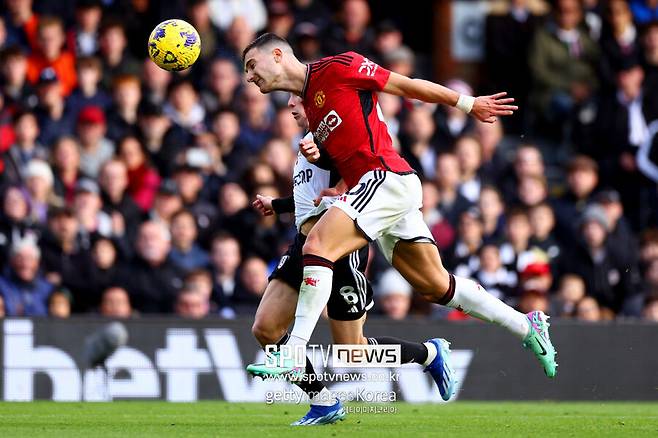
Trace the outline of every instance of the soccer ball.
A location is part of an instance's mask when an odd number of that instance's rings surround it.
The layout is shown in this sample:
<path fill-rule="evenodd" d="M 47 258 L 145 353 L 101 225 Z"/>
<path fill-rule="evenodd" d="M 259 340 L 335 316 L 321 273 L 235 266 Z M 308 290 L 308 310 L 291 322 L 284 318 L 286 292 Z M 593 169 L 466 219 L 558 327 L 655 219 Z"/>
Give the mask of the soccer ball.
<path fill-rule="evenodd" d="M 200 37 L 197 31 L 191 24 L 179 19 L 171 19 L 158 24 L 151 33 L 148 43 L 148 52 L 151 59 L 160 67 L 169 71 L 180 71 L 189 68 L 197 59 L 200 53 L 200 48 L 201 44 Z"/>

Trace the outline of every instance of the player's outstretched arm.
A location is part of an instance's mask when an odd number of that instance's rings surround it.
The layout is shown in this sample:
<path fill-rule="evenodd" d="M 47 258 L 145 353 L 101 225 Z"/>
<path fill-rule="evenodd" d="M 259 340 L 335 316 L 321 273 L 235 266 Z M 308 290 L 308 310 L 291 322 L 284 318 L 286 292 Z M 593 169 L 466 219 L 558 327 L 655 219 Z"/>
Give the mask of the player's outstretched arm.
<path fill-rule="evenodd" d="M 273 198 L 269 196 L 263 196 L 257 193 L 256 198 L 257 199 L 252 202 L 252 206 L 257 210 L 264 216 L 269 216 L 274 214 L 274 210 L 272 204 Z"/>
<path fill-rule="evenodd" d="M 484 122 L 493 123 L 497 117 L 511 115 L 519 108 L 512 104 L 515 99 L 506 97 L 506 92 L 499 93 L 492 95 L 475 97 L 462 95 L 451 89 L 429 81 L 420 79 L 412 79 L 392 71 L 383 91 L 392 94 L 431 103 L 439 103 L 454 106 Z"/>

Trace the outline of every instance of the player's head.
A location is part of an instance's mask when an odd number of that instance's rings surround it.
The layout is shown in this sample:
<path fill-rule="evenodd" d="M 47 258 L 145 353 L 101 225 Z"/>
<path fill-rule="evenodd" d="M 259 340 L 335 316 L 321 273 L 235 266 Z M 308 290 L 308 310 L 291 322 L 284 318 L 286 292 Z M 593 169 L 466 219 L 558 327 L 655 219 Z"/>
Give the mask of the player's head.
<path fill-rule="evenodd" d="M 288 106 L 291 110 L 293 117 L 299 126 L 304 129 L 308 129 L 308 120 L 306 116 L 301 97 L 291 93 L 288 102 Z"/>
<path fill-rule="evenodd" d="M 261 92 L 266 93 L 276 90 L 277 81 L 283 73 L 283 63 L 286 57 L 294 57 L 293 51 L 289 43 L 284 39 L 272 33 L 265 33 L 247 45 L 242 54 L 242 59 L 247 81 L 255 83 L 259 88 Z"/>

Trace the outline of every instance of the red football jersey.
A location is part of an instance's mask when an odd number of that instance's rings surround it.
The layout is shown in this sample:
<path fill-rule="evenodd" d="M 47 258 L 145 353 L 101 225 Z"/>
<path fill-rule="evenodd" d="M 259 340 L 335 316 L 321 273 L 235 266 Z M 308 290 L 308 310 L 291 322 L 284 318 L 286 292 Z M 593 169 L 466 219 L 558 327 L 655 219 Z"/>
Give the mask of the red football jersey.
<path fill-rule="evenodd" d="M 391 72 L 353 51 L 325 58 L 307 66 L 307 72 L 302 95 L 303 103 L 311 131 L 332 159 L 338 171 L 350 188 L 354 187 L 365 173 L 372 170 L 386 170 L 401 174 L 414 173 L 413 169 L 394 149 L 375 93 L 383 89 Z"/>

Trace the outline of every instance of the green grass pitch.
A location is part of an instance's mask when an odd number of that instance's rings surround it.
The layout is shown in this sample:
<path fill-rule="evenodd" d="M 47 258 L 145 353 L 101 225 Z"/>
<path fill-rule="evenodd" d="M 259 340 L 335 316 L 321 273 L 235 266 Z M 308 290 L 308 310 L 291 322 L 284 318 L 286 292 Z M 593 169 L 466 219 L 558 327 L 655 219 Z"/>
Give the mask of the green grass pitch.
<path fill-rule="evenodd" d="M 308 437 L 337 437 L 341 436 L 362 437 L 514 437 L 610 437 L 617 436 L 640 437 L 658 437 L 658 403 L 618 403 L 492 402 L 488 403 L 458 402 L 445 405 L 437 405 L 396 403 L 389 405 L 347 405 L 352 409 L 362 409 L 366 406 L 394 407 L 397 413 L 351 413 L 346 420 L 335 425 L 297 428 L 287 426 L 305 413 L 306 406 L 286 404 L 271 405 L 216 402 L 202 402 L 190 404 L 127 401 L 110 403 L 60 403 L 46 402 L 24 403 L 0 403 L 0 437 L 67 437 L 163 437 L 174 436 L 197 437 L 281 437 L 285 436 Z"/>

